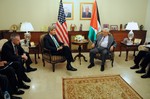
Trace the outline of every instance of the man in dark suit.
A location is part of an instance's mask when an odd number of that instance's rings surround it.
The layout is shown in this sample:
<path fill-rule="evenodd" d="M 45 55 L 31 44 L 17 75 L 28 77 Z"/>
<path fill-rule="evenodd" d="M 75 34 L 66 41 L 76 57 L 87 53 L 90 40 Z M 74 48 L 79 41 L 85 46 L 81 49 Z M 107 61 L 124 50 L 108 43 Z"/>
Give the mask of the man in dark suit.
<path fill-rule="evenodd" d="M 150 52 L 150 50 L 146 51 L 138 51 L 140 52 L 136 55 L 138 56 L 135 56 L 134 61 L 135 65 L 129 68 L 132 69 L 138 69 L 139 68 L 139 64 L 144 57 L 145 57 L 148 52 Z M 150 42 L 147 43 L 150 44 Z"/>
<path fill-rule="evenodd" d="M 91 13 L 89 7 L 90 6 L 86 6 L 85 8 L 85 12 L 82 12 L 82 18 L 91 18 Z"/>
<path fill-rule="evenodd" d="M 28 72 L 34 71 L 38 70 L 35 68 L 31 68 L 30 63 L 31 65 L 32 61 L 29 55 L 29 53 L 25 52 L 21 46 L 20 41 L 20 36 L 18 34 L 14 33 L 12 34 L 11 35 L 10 40 L 5 43 L 2 48 L 2 59 L 7 61 L 9 62 L 14 61 L 18 61 L 18 60 L 22 62 L 23 64 L 22 59 L 23 59 L 26 65 L 26 67 L 25 71 Z"/>
<path fill-rule="evenodd" d="M 104 67 L 106 59 L 107 54 L 108 56 L 109 51 L 113 51 L 113 50 L 116 46 L 117 45 L 115 41 L 113 36 L 109 33 L 109 29 L 108 28 L 104 28 L 101 34 L 98 35 L 96 41 L 94 41 L 92 45 L 92 49 L 90 51 L 90 66 L 89 64 L 88 68 L 92 68 L 95 64 L 94 63 L 94 58 L 96 54 L 96 53 L 100 53 L 102 57 L 101 71 L 104 71 Z"/>
<path fill-rule="evenodd" d="M 67 61 L 67 67 L 66 65 L 67 70 L 76 71 L 77 71 L 77 69 L 71 66 L 71 62 L 73 62 L 74 61 L 72 55 L 71 51 L 68 46 L 65 45 L 67 44 L 63 44 L 63 43 L 58 41 L 56 34 L 56 31 L 55 26 L 51 26 L 48 28 L 48 32 L 49 32 L 46 36 L 45 34 L 44 41 L 44 46 L 45 48 L 50 50 L 53 56 L 54 55 L 60 55 L 65 56 L 65 57 Z"/>
<path fill-rule="evenodd" d="M 24 51 L 20 45 L 20 38 L 19 34 L 13 33 L 12 35 L 11 33 L 10 40 L 5 43 L 2 48 L 1 56 L 2 60 L 4 60 L 8 62 L 8 63 L 13 62 L 13 64 L 11 66 L 14 68 L 18 78 L 19 86 L 21 88 L 29 89 L 30 86 L 28 86 L 21 82 L 21 81 L 30 82 L 32 81 L 27 77 L 27 75 L 25 73 L 25 69 L 23 65 L 23 61 L 24 61 L 28 62 L 28 58 L 24 52 Z"/>

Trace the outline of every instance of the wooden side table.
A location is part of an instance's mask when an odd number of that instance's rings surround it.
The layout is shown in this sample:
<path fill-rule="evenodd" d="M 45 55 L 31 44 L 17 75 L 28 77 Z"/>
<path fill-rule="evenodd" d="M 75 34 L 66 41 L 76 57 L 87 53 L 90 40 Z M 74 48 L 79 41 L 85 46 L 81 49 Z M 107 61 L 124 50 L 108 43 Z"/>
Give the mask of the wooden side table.
<path fill-rule="evenodd" d="M 87 62 L 87 61 L 84 55 L 82 54 L 81 53 L 81 49 L 82 51 L 81 46 L 83 45 L 87 45 L 88 44 L 88 40 L 84 39 L 85 40 L 78 41 L 74 40 L 73 42 L 72 40 L 72 44 L 80 46 L 78 48 L 78 53 L 74 58 L 75 61 L 77 57 L 79 57 L 80 63 L 81 66 L 81 57 L 83 57 L 84 61 Z"/>
<path fill-rule="evenodd" d="M 135 44 L 129 45 L 126 43 L 122 41 L 120 43 L 120 51 L 119 58 L 121 56 L 122 48 L 123 46 L 125 48 L 126 52 L 126 57 L 125 61 L 128 61 L 128 54 L 129 50 L 133 50 L 134 51 L 133 56 L 135 56 L 135 52 L 138 48 L 139 45 Z"/>
<path fill-rule="evenodd" d="M 33 52 L 35 57 L 35 64 L 39 63 L 37 61 L 36 54 L 38 54 L 38 58 L 40 58 L 39 55 L 39 44 L 35 44 L 34 46 L 29 46 L 29 51 Z"/>

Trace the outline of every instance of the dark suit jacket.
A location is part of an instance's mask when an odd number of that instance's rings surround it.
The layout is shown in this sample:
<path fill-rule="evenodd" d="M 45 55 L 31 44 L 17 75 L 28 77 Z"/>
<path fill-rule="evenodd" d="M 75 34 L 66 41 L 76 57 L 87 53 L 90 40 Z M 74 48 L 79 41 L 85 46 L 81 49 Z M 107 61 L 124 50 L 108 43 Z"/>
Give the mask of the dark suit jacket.
<path fill-rule="evenodd" d="M 44 41 L 44 48 L 48 49 L 53 53 L 51 54 L 56 53 L 57 53 L 57 49 L 54 42 L 53 41 L 49 34 L 47 34 L 46 36 L 45 34 Z M 59 41 L 56 35 L 54 35 L 55 39 L 58 41 L 59 45 L 63 45 L 63 43 Z"/>
<path fill-rule="evenodd" d="M 86 12 L 83 12 L 82 15 L 83 18 L 91 18 L 91 13 L 89 11 L 86 17 Z"/>
<path fill-rule="evenodd" d="M 18 51 L 18 56 L 15 54 L 13 46 L 11 42 L 11 40 L 8 41 L 3 45 L 1 54 L 2 56 L 1 55 L 2 60 L 5 60 L 9 62 L 12 61 L 18 61 L 18 58 L 22 59 L 21 58 L 21 54 L 22 56 L 24 52 L 25 54 L 25 52 L 21 46 L 22 45 L 18 45 L 17 47 Z"/>

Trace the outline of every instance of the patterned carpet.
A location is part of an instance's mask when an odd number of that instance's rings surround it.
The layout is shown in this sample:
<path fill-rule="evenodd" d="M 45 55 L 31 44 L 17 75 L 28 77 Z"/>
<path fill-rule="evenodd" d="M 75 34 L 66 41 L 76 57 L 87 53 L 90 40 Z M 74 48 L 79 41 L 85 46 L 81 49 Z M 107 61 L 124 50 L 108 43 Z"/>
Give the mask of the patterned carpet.
<path fill-rule="evenodd" d="M 142 97 L 129 85 L 122 79 L 120 75 L 114 75 L 112 76 L 107 76 L 91 77 L 73 78 L 63 78 L 63 99 L 142 99 Z"/>

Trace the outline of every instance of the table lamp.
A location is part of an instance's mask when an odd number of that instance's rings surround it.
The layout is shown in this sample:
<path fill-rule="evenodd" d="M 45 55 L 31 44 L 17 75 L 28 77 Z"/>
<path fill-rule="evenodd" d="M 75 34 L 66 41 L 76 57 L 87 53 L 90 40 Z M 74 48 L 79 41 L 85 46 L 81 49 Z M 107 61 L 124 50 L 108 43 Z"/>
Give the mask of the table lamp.
<path fill-rule="evenodd" d="M 26 33 L 24 33 L 24 37 L 26 41 L 26 45 L 29 46 L 30 44 L 31 35 L 29 31 L 33 31 L 34 29 L 31 23 L 29 22 L 24 22 L 21 24 L 20 31 L 26 31 Z"/>
<path fill-rule="evenodd" d="M 132 45 L 133 43 L 132 38 L 133 40 L 134 36 L 133 30 L 139 30 L 139 28 L 137 22 L 128 22 L 127 27 L 126 25 L 126 30 L 130 30 L 129 34 L 128 32 L 128 37 L 129 39 L 128 44 Z"/>

